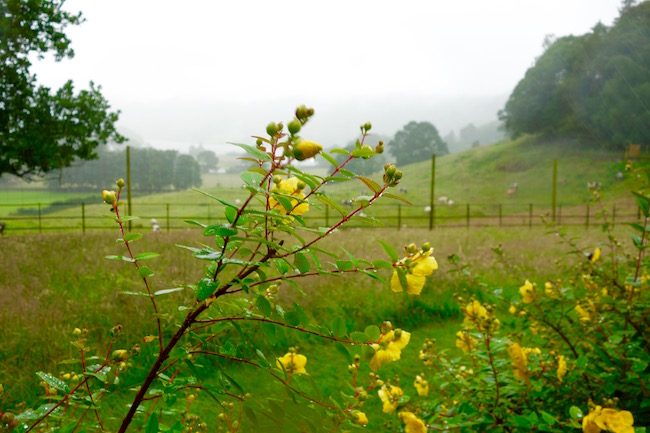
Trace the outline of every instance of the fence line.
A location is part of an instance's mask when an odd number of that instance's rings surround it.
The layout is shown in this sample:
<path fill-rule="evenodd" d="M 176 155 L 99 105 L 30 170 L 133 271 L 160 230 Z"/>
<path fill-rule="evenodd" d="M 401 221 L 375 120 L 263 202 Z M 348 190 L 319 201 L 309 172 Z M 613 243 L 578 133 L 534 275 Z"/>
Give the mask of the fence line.
<path fill-rule="evenodd" d="M 399 229 L 405 227 L 417 227 L 435 229 L 439 227 L 531 227 L 544 225 L 540 217 L 545 214 L 551 221 L 552 209 L 551 204 L 475 203 L 438 205 L 429 210 L 427 205 L 378 204 L 365 210 L 363 216 L 375 218 L 385 226 Z M 78 230 L 84 233 L 88 230 L 114 229 L 114 222 L 99 213 L 106 213 L 107 206 L 83 203 L 54 203 L 46 205 L 41 203 L 21 204 L 0 203 L 0 221 L 6 223 L 6 232 L 33 231 Z M 132 222 L 135 229 L 151 229 L 150 219 L 156 219 L 159 226 L 165 231 L 187 228 L 186 220 L 194 220 L 206 224 L 225 222 L 222 205 L 201 203 L 133 203 L 134 213 L 141 218 Z M 556 209 L 556 224 L 566 226 L 583 226 L 587 228 L 603 224 L 602 209 L 594 209 L 594 203 L 579 205 L 558 205 Z M 639 221 L 641 217 L 640 210 L 634 200 L 605 206 L 608 222 L 614 224 Z M 308 226 L 329 226 L 334 223 L 339 215 L 337 211 L 328 207 L 317 208 L 313 205 L 309 212 L 302 217 Z M 367 225 L 369 220 L 353 218 L 348 226 L 358 227 Z M 342 203 L 341 208 L 348 212 L 355 209 L 347 203 Z M 8 208 L 15 208 L 13 214 L 4 210 Z"/>

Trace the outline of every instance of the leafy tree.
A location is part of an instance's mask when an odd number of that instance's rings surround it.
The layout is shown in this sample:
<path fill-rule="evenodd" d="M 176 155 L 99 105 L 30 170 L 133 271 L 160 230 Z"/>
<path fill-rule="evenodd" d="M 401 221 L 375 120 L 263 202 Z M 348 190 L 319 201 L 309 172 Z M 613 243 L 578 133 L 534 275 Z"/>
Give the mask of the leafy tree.
<path fill-rule="evenodd" d="M 591 32 L 578 37 L 572 36 L 560 38 L 547 44 L 545 51 L 517 85 L 499 116 L 512 136 L 530 133 L 547 135 L 558 134 L 569 134 L 587 139 L 596 146 L 621 149 L 629 143 L 647 143 L 650 139 L 650 70 L 647 66 L 650 62 L 650 1 L 635 6 L 633 2 L 624 2 L 621 14 L 613 27 L 609 28 L 601 24 L 596 25 Z"/>
<path fill-rule="evenodd" d="M 36 84 L 36 76 L 29 71 L 33 57 L 42 58 L 45 53 L 53 52 L 57 61 L 74 55 L 70 42 L 64 31 L 68 25 L 78 25 L 83 21 L 81 13 L 73 14 L 62 10 L 63 0 L 0 0 L 0 175 L 8 173 L 27 178 L 70 165 L 76 159 L 92 159 L 97 157 L 95 150 L 98 145 L 112 139 L 118 142 L 125 141 L 115 130 L 114 126 L 119 114 L 108 111 L 110 107 L 98 88 L 91 81 L 89 89 L 76 93 L 71 80 L 55 91 Z"/>
<path fill-rule="evenodd" d="M 199 164 L 191 155 L 183 154 L 177 157 L 175 164 L 174 177 L 173 184 L 176 190 L 181 190 L 201 186 L 202 182 L 200 173 L 202 172 Z"/>
<path fill-rule="evenodd" d="M 434 125 L 428 122 L 418 122 L 412 121 L 404 126 L 402 130 L 398 131 L 388 145 L 390 153 L 395 157 L 396 164 L 403 165 L 430 159 L 433 154 L 440 155 L 444 155 L 449 153 L 447 145 L 441 138 L 437 130 Z"/>
<path fill-rule="evenodd" d="M 195 157 L 201 168 L 201 173 L 208 173 L 212 169 L 216 169 L 218 166 L 219 159 L 213 151 L 207 150 L 203 150 L 198 153 Z"/>

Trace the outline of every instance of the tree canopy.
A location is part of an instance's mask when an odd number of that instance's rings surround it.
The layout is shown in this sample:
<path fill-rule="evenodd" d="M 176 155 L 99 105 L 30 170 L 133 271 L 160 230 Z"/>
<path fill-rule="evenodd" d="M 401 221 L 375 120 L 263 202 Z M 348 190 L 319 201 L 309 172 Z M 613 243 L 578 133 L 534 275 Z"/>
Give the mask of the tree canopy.
<path fill-rule="evenodd" d="M 395 158 L 396 165 L 404 165 L 425 160 L 429 160 L 434 153 L 438 156 L 448 154 L 447 144 L 443 141 L 434 125 L 428 122 L 419 122 L 411 121 L 395 134 L 394 138 L 388 144 L 389 151 Z"/>
<path fill-rule="evenodd" d="M 35 75 L 30 73 L 31 59 L 42 57 L 50 51 L 57 61 L 74 56 L 70 41 L 64 31 L 67 26 L 80 24 L 83 20 L 80 13 L 72 14 L 62 9 L 63 0 L 0 0 L 0 175 L 7 173 L 26 178 L 70 165 L 76 159 L 96 159 L 95 150 L 97 146 L 110 140 L 121 142 L 125 139 L 117 134 L 114 125 L 118 118 L 118 113 L 109 111 L 110 105 L 101 93 L 101 88 L 91 83 L 89 89 L 75 93 L 73 83 L 69 81 L 56 91 L 37 84 Z"/>
<path fill-rule="evenodd" d="M 621 10 L 621 15 L 611 28 L 598 23 L 590 33 L 580 36 L 569 36 L 546 41 L 545 50 L 515 88 L 500 115 L 509 133 L 514 137 L 527 133 L 538 133 L 546 135 L 569 134 L 586 138 L 596 146 L 622 150 L 629 143 L 648 143 L 650 139 L 650 36 L 650 1 L 635 6 L 628 1 Z"/>

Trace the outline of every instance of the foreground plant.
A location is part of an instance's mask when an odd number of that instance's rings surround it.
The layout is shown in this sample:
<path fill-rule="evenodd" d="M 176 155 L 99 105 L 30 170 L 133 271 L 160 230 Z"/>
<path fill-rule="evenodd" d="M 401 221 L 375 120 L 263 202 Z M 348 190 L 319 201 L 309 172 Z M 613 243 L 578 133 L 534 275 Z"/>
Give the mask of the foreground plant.
<path fill-rule="evenodd" d="M 363 380 L 359 373 L 366 362 L 375 372 L 383 364 L 400 360 L 400 352 L 409 342 L 410 334 L 386 322 L 380 327 L 371 324 L 362 332 L 350 332 L 340 319 L 330 324 L 313 322 L 297 303 L 288 306 L 277 300 L 288 287 L 303 290 L 299 282 L 307 277 L 332 278 L 345 273 L 360 273 L 381 281 L 380 270 L 394 271 L 397 279 L 390 284 L 394 291 L 402 287 L 410 293 L 420 293 L 425 280 L 437 267 L 430 245 L 405 247 L 407 258 L 400 260 L 392 246 L 381 244 L 392 260 L 367 260 L 318 248 L 319 242 L 352 220 L 377 223 L 360 213 L 381 198 L 403 199 L 388 192 L 399 183 L 402 173 L 392 164 L 386 165 L 381 183 L 345 170 L 350 160 L 371 158 L 384 149 L 381 142 L 373 148 L 367 144 L 371 124 L 361 126 L 361 137 L 354 149 L 340 165 L 318 145 L 299 136 L 314 110 L 301 105 L 285 131 L 283 124 L 272 122 L 266 127 L 267 136 L 257 136 L 255 146 L 240 144 L 253 166 L 241 174 L 245 196 L 239 206 L 222 198 L 203 192 L 223 206 L 223 218 L 219 223 L 207 225 L 193 220 L 206 238 L 206 244 L 181 246 L 184 250 L 205 263 L 203 275 L 187 287 L 195 291 L 191 302 L 176 307 L 182 313 L 160 309 L 160 298 L 185 288 L 153 290 L 150 281 L 155 272 L 144 263 L 158 256 L 153 252 L 135 253 L 133 244 L 143 235 L 126 232 L 124 223 L 134 217 L 122 215 L 120 198 L 125 182 L 121 179 L 116 182 L 116 190 L 103 190 L 102 199 L 111 207 L 112 217 L 118 224 L 126 254 L 107 258 L 132 263 L 143 283 L 144 291 L 130 294 L 149 298 L 155 332 L 129 344 L 123 342 L 123 326 L 116 326 L 111 333 L 111 342 L 101 355 L 88 356 L 90 349 L 85 330 L 73 331 L 79 357 L 65 361 L 76 369 L 59 377 L 41 371 L 47 403 L 35 411 L 27 411 L 13 418 L 6 428 L 25 422 L 25 430 L 74 432 L 86 427 L 111 432 L 115 415 L 107 417 L 103 401 L 109 393 L 131 393 L 132 401 L 119 425 L 119 432 L 143 427 L 148 432 L 214 431 L 192 408 L 202 405 L 203 412 L 218 413 L 218 430 L 236 432 L 246 423 L 255 431 L 268 417 L 273 430 L 281 430 L 285 424 L 304 431 L 312 419 L 327 419 L 326 430 L 360 428 L 370 422 L 361 408 L 376 387 L 395 397 L 394 390 L 374 373 Z M 318 364 L 305 351 L 290 343 L 302 334 L 336 347 L 347 361 L 352 377 L 351 392 L 325 399 L 317 397 L 315 385 L 305 378 Z M 251 395 L 258 390 L 245 390 L 225 371 L 227 365 L 239 365 L 256 370 L 284 387 L 284 398 L 271 398 L 265 405 Z M 325 183 L 360 181 L 368 190 L 368 194 L 353 199 L 354 208 L 346 210 L 324 192 Z M 333 166 L 330 176 L 317 176 L 300 170 L 292 163 L 320 155 Z M 309 227 L 303 217 L 313 209 L 327 207 L 338 213 L 338 220 L 329 227 Z M 148 372 L 124 390 L 124 372 L 138 367 Z M 407 426 L 414 421 L 407 415 L 401 415 Z M 290 414 L 289 408 L 297 404 L 300 409 Z"/>

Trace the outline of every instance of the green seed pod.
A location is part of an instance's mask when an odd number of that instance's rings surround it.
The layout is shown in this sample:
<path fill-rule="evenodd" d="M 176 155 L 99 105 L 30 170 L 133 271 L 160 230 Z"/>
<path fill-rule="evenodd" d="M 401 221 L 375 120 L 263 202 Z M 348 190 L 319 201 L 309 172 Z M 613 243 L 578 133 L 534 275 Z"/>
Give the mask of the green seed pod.
<path fill-rule="evenodd" d="M 297 134 L 300 130 L 302 125 L 300 121 L 301 120 L 295 119 L 288 124 L 288 128 L 289 132 L 293 135 Z"/>
<path fill-rule="evenodd" d="M 268 135 L 272 137 L 275 137 L 279 129 L 278 125 L 274 122 L 272 122 L 268 124 L 266 130 Z"/>
<path fill-rule="evenodd" d="M 124 187 L 125 186 L 125 182 L 123 178 L 119 178 L 116 182 L 117 187 L 120 189 Z"/>
<path fill-rule="evenodd" d="M 363 127 L 363 128 L 366 132 L 370 130 L 371 130 L 372 126 L 370 122 L 366 122 Z"/>

